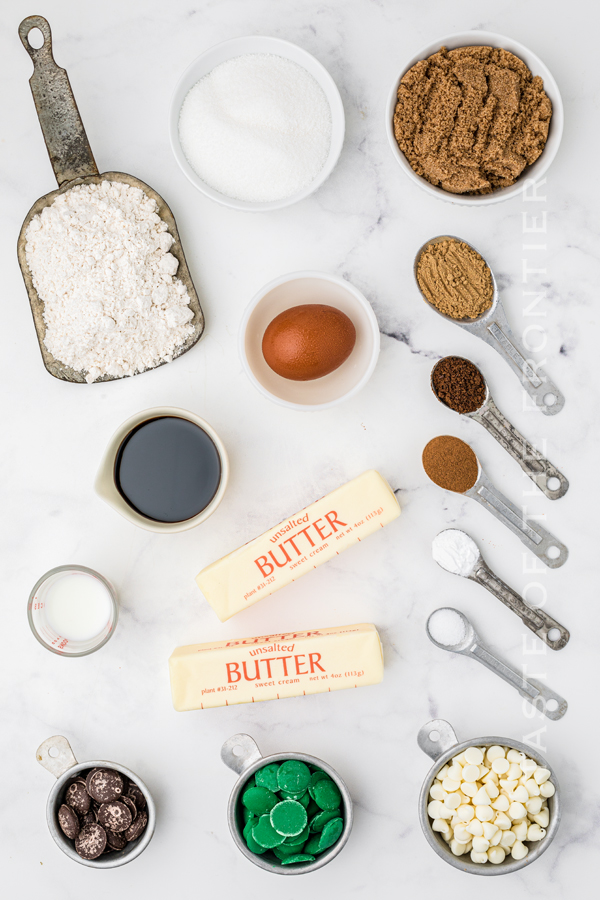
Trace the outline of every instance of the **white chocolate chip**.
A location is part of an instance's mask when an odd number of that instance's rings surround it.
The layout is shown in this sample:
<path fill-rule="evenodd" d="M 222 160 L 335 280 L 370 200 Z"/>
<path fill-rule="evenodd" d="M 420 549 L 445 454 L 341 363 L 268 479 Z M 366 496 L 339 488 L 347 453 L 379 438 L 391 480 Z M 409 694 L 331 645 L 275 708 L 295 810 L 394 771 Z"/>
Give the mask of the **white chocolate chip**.
<path fill-rule="evenodd" d="M 450 841 L 450 847 L 451 851 L 455 856 L 459 856 L 463 855 L 466 851 L 466 844 L 458 842 L 455 838 Z"/>
<path fill-rule="evenodd" d="M 465 844 L 469 843 L 472 839 L 472 835 L 463 825 L 455 828 L 454 834 L 454 839 L 458 842 Z"/>
<path fill-rule="evenodd" d="M 518 823 L 513 823 L 511 830 L 515 835 L 517 841 L 521 841 L 526 839 L 527 832 L 528 826 L 527 821 L 523 821 Z"/>
<path fill-rule="evenodd" d="M 530 825 L 527 832 L 527 841 L 539 841 L 546 835 L 546 831 L 542 828 L 536 823 Z"/>
<path fill-rule="evenodd" d="M 429 816 L 434 819 L 439 818 L 441 813 L 442 807 L 442 803 L 438 800 L 433 800 L 428 804 L 427 811 Z"/>
<path fill-rule="evenodd" d="M 511 794 L 510 799 L 524 804 L 529 800 L 529 794 L 525 786 L 521 785 L 518 785 L 513 793 Z"/>
<path fill-rule="evenodd" d="M 487 821 L 492 821 L 495 817 L 495 812 L 490 805 L 478 805 L 475 809 L 475 813 L 477 818 L 482 822 Z"/>
<path fill-rule="evenodd" d="M 487 793 L 491 800 L 496 799 L 499 795 L 499 790 L 497 786 L 492 782 L 485 782 L 485 789 Z"/>
<path fill-rule="evenodd" d="M 525 787 L 528 792 L 530 797 L 535 797 L 541 795 L 541 788 L 533 778 L 529 778 L 525 783 Z"/>
<path fill-rule="evenodd" d="M 468 804 L 459 806 L 456 812 L 458 816 L 463 822 L 467 823 L 473 819 L 475 815 L 474 807 Z"/>
<path fill-rule="evenodd" d="M 484 853 L 488 850 L 490 845 L 488 840 L 483 837 L 473 837 L 473 850 L 478 853 Z"/>
<path fill-rule="evenodd" d="M 496 832 L 490 841 L 490 846 L 493 847 L 499 845 L 501 841 L 503 833 L 504 833 L 501 829 L 497 829 Z"/>
<path fill-rule="evenodd" d="M 514 844 L 511 850 L 511 855 L 515 860 L 519 860 L 523 859 L 527 856 L 529 851 L 528 847 L 523 844 L 521 840 L 517 840 Z"/>
<path fill-rule="evenodd" d="M 549 813 L 548 809 L 543 809 L 537 814 L 530 817 L 534 820 L 534 822 L 539 825 L 543 828 L 547 828 L 549 823 Z"/>
<path fill-rule="evenodd" d="M 506 755 L 509 762 L 514 763 L 520 764 L 521 761 L 526 758 L 522 752 L 515 749 L 509 749 Z"/>
<path fill-rule="evenodd" d="M 516 788 L 518 784 L 517 780 L 500 779 L 499 786 L 509 793 L 512 793 Z"/>
<path fill-rule="evenodd" d="M 473 849 L 470 854 L 470 859 L 471 857 L 472 862 L 482 864 L 487 862 L 487 853 L 483 852 L 477 852 Z"/>
<path fill-rule="evenodd" d="M 431 799 L 443 802 L 447 796 L 446 792 L 440 784 L 436 781 L 431 787 L 429 792 Z"/>
<path fill-rule="evenodd" d="M 538 767 L 536 762 L 529 758 L 525 758 L 520 764 L 522 769 L 525 774 L 531 775 L 535 770 Z"/>
<path fill-rule="evenodd" d="M 469 747 L 464 751 L 464 755 L 468 765 L 474 765 L 479 766 L 483 761 L 483 754 L 479 748 L 475 747 Z"/>
<path fill-rule="evenodd" d="M 492 839 L 499 829 L 496 825 L 488 821 L 489 822 L 484 822 L 482 826 L 483 830 L 483 836 L 491 842 Z"/>
<path fill-rule="evenodd" d="M 462 777 L 464 781 L 469 783 L 473 783 L 478 780 L 480 774 L 479 771 L 479 767 L 476 765 L 468 765 L 463 768 Z"/>
<path fill-rule="evenodd" d="M 509 809 L 510 803 L 508 798 L 504 793 L 495 799 L 491 804 L 493 808 L 501 812 L 505 812 Z"/>
<path fill-rule="evenodd" d="M 461 785 L 461 789 L 462 793 L 470 798 L 473 798 L 479 789 L 476 782 L 463 782 Z"/>
<path fill-rule="evenodd" d="M 462 768 L 459 764 L 455 764 L 450 766 L 445 777 L 451 779 L 460 783 L 462 779 Z"/>
<path fill-rule="evenodd" d="M 510 849 L 516 841 L 516 835 L 510 830 L 504 830 L 502 833 L 502 837 L 500 842 L 500 846 L 501 846 L 506 850 Z"/>
<path fill-rule="evenodd" d="M 443 833 L 450 831 L 450 826 L 446 820 L 442 818 L 435 818 L 432 823 L 432 830 Z"/>
<path fill-rule="evenodd" d="M 483 825 L 477 818 L 473 818 L 466 827 L 466 831 L 472 836 L 477 836 L 479 837 L 484 835 Z"/>
<path fill-rule="evenodd" d="M 518 779 L 524 774 L 521 768 L 517 763 L 512 763 L 507 773 L 506 777 L 510 780 L 514 780 L 518 782 Z"/>
<path fill-rule="evenodd" d="M 505 858 L 505 851 L 502 847 L 498 846 L 492 846 L 488 852 L 488 859 L 491 863 L 496 865 L 502 863 Z"/>
<path fill-rule="evenodd" d="M 493 760 L 491 767 L 494 772 L 499 775 L 504 775 L 510 769 L 510 764 L 505 757 L 500 757 Z"/>
<path fill-rule="evenodd" d="M 512 822 L 510 818 L 503 812 L 499 812 L 493 821 L 496 826 L 503 831 L 511 828 Z"/>
<path fill-rule="evenodd" d="M 486 753 L 486 757 L 490 764 L 496 759 L 505 757 L 506 753 L 503 747 L 497 745 L 493 745 L 487 749 Z"/>
<path fill-rule="evenodd" d="M 542 802 L 541 797 L 531 797 L 525 804 L 527 811 L 529 816 L 537 815 L 540 811 L 542 807 Z"/>
<path fill-rule="evenodd" d="M 527 816 L 527 811 L 525 807 L 522 803 L 518 802 L 514 802 L 510 804 L 508 811 L 508 815 L 513 821 L 517 820 L 521 820 Z"/>
<path fill-rule="evenodd" d="M 473 802 L 475 806 L 484 805 L 491 805 L 491 799 L 485 787 L 481 787 L 476 793 L 473 798 Z"/>
<path fill-rule="evenodd" d="M 547 798 L 552 797 L 555 792 L 555 788 L 552 782 L 548 781 L 544 781 L 540 786 L 540 793 L 542 797 Z"/>
<path fill-rule="evenodd" d="M 461 784 L 460 780 L 456 780 L 446 776 L 442 783 L 442 787 L 445 792 L 454 792 L 459 789 Z"/>
<path fill-rule="evenodd" d="M 549 779 L 551 772 L 546 768 L 542 767 L 538 767 L 533 774 L 535 781 L 540 785 Z"/>
<path fill-rule="evenodd" d="M 462 803 L 459 791 L 453 793 L 447 794 L 444 800 L 444 804 L 448 809 L 453 810 L 457 809 Z M 541 800 L 540 802 L 540 809 L 541 807 Z"/>

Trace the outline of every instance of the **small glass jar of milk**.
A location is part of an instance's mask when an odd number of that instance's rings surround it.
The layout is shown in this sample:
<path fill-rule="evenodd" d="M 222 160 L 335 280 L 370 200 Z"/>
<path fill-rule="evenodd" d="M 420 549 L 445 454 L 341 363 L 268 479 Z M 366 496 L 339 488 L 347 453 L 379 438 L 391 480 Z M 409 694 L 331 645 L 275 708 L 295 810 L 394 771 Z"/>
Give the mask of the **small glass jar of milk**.
<path fill-rule="evenodd" d="M 103 576 L 91 569 L 81 566 L 67 565 L 52 569 L 40 578 L 31 592 L 28 603 L 28 619 L 33 634 L 42 645 L 56 654 L 73 657 L 84 656 L 97 650 L 109 640 L 115 629 L 118 618 L 118 603 L 114 588 Z"/>

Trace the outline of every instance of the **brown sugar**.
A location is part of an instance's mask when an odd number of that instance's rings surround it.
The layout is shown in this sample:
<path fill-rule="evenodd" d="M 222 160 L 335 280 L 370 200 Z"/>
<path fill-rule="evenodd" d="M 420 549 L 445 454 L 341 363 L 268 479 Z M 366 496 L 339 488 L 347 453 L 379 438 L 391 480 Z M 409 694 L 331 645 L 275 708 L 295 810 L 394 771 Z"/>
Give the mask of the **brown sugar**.
<path fill-rule="evenodd" d="M 417 266 L 417 281 L 426 299 L 441 312 L 455 319 L 476 319 L 491 307 L 493 298 L 493 283 L 490 269 L 484 259 L 468 244 L 452 238 L 441 241 L 429 243 L 420 254 Z"/>
<path fill-rule="evenodd" d="M 524 169 L 539 157 L 546 143 L 553 106 L 544 90 L 542 78 L 533 75 L 525 63 L 513 54 L 503 49 L 481 46 L 468 46 L 449 51 L 444 47 L 437 53 L 415 64 L 401 79 L 394 117 L 394 132 L 398 144 L 414 171 L 432 184 L 456 194 L 484 194 L 514 184 Z"/>
<path fill-rule="evenodd" d="M 482 406 L 486 398 L 486 385 L 480 371 L 473 363 L 466 359 L 454 356 L 448 356 L 440 360 L 435 366 L 432 373 L 432 386 L 437 397 L 446 405 L 453 410 L 461 414 L 465 414 L 473 412 Z"/>
<path fill-rule="evenodd" d="M 423 466 L 430 479 L 436 484 L 444 489 L 456 492 L 463 493 L 473 487 L 477 480 L 478 474 L 478 462 L 475 454 L 468 444 L 454 436 L 437 436 L 429 442 L 424 449 L 422 457 Z"/>

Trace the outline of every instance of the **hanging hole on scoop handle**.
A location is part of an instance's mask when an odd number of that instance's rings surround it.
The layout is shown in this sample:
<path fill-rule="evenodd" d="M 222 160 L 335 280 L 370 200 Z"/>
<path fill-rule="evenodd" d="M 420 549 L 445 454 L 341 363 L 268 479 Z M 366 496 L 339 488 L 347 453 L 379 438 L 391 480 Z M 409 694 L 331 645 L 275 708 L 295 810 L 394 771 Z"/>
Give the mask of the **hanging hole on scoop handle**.
<path fill-rule="evenodd" d="M 67 739 L 64 736 L 56 735 L 45 740 L 36 751 L 36 759 L 43 767 L 58 779 L 67 771 L 72 767 L 77 765 L 77 760 Z"/>
<path fill-rule="evenodd" d="M 263 758 L 262 755 L 254 739 L 248 734 L 241 733 L 232 736 L 224 743 L 221 749 L 221 757 L 223 762 L 231 769 L 239 775 L 241 775 L 254 763 Z"/>
<path fill-rule="evenodd" d="M 34 15 L 26 18 L 19 24 L 19 35 L 24 47 L 34 61 L 42 53 L 48 53 L 52 56 L 52 38 L 50 26 L 47 20 L 43 16 Z M 39 43 L 40 34 L 43 42 Z"/>
<path fill-rule="evenodd" d="M 450 723 L 442 719 L 434 719 L 429 722 L 420 729 L 418 733 L 417 740 L 419 747 L 429 756 L 435 761 L 454 746 L 458 744 L 458 739 L 454 730 Z"/>

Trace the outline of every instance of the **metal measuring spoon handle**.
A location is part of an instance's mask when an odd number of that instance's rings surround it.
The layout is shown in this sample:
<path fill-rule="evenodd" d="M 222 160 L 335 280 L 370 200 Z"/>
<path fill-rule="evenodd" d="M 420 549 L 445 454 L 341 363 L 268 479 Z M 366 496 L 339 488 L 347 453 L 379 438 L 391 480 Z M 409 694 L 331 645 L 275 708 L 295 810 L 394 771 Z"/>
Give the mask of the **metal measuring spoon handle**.
<path fill-rule="evenodd" d="M 465 415 L 482 425 L 516 461 L 527 475 L 548 498 L 554 500 L 563 496 L 568 491 L 569 483 L 565 476 L 531 444 L 527 441 L 505 416 L 501 412 L 489 394 L 487 400 L 479 409 Z M 556 478 L 560 483 L 558 489 L 552 490 L 547 486 L 549 478 Z"/>
<path fill-rule="evenodd" d="M 555 415 L 563 408 L 565 401 L 564 396 L 549 378 L 543 369 L 526 358 L 527 353 L 511 330 L 502 304 L 499 297 L 491 313 L 483 316 L 481 320 L 465 326 L 500 353 L 520 379 L 523 387 L 544 415 Z M 550 397 L 554 398 L 552 404 L 545 401 Z"/>
<path fill-rule="evenodd" d="M 99 174 L 93 155 L 77 106 L 66 71 L 57 65 L 53 57 L 51 29 L 47 20 L 40 15 L 26 17 L 19 25 L 19 36 L 34 65 L 34 72 L 30 79 L 30 85 L 48 153 L 59 186 L 76 178 Z M 41 32 L 45 41 L 40 48 L 34 48 L 28 41 L 29 32 L 37 27 Z"/>
<path fill-rule="evenodd" d="M 467 577 L 484 587 L 493 595 L 513 611 L 530 630 L 553 650 L 561 649 L 568 643 L 570 636 L 569 631 L 546 612 L 540 609 L 534 609 L 525 603 L 524 599 L 492 572 L 483 559 L 480 559 L 475 568 Z M 550 639 L 549 632 L 553 629 L 557 629 L 559 633 L 558 639 L 554 640 Z"/>
<path fill-rule="evenodd" d="M 520 673 L 497 658 L 484 646 L 480 643 L 478 636 L 476 642 L 467 650 L 463 651 L 464 655 L 472 655 L 481 663 L 512 686 L 539 711 L 552 720 L 558 720 L 566 713 L 568 706 L 567 701 L 555 692 L 533 680 L 528 680 Z M 555 709 L 548 709 L 548 701 L 554 701 L 557 705 Z"/>
<path fill-rule="evenodd" d="M 525 519 L 521 511 L 492 484 L 482 469 L 475 485 L 464 493 L 478 502 L 507 527 L 538 557 L 550 568 L 557 568 L 563 565 L 568 557 L 568 549 L 549 532 L 536 522 Z M 548 551 L 552 548 L 556 548 L 557 553 L 555 557 L 548 556 Z"/>

